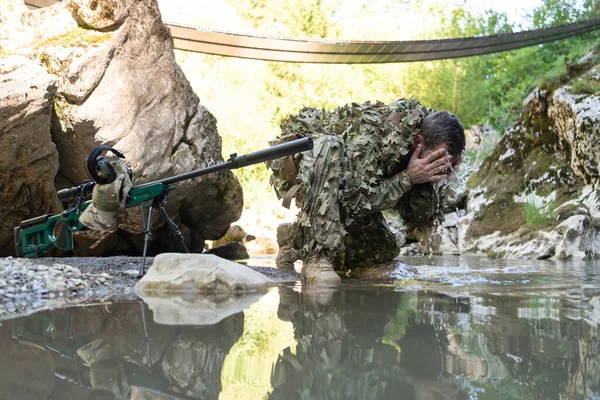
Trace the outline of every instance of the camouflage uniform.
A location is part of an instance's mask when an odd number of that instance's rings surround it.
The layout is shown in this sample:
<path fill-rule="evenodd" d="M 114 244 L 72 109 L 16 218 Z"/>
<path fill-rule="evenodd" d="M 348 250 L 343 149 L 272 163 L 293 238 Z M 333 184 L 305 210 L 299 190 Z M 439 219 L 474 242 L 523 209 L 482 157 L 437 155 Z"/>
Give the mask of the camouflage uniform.
<path fill-rule="evenodd" d="M 126 374 L 122 360 L 115 350 L 109 343 L 102 339 L 96 339 L 77 350 L 77 354 L 90 369 L 90 373 L 89 377 L 92 388 L 96 393 L 106 393 L 106 397 L 118 400 L 130 399 L 131 388 L 126 378 Z"/>
<path fill-rule="evenodd" d="M 399 251 L 395 238 L 381 214 L 382 210 L 398 208 L 406 223 L 413 226 L 426 226 L 435 212 L 432 185 L 413 185 L 404 170 L 408 162 L 410 150 L 420 124 L 431 111 L 414 100 L 402 99 L 386 105 L 381 102 L 345 105 L 330 112 L 307 107 L 298 114 L 289 117 L 282 125 L 282 135 L 275 143 L 308 136 L 313 138 L 315 146 L 312 150 L 285 160 L 277 160 L 269 164 L 273 172 L 271 181 L 279 197 L 284 197 L 284 204 L 293 195 L 301 211 L 294 225 L 291 246 L 298 250 L 299 257 L 305 261 L 311 254 L 320 254 L 332 260 L 337 268 L 342 269 L 359 264 L 365 266 L 394 259 Z"/>

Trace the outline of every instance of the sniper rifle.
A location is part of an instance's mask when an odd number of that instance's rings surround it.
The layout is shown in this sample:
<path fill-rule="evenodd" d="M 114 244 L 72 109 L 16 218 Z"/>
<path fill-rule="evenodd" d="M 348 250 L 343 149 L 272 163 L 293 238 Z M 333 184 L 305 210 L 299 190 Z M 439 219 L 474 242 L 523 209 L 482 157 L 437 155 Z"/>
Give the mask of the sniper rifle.
<path fill-rule="evenodd" d="M 313 149 L 312 138 L 306 137 L 243 155 L 232 154 L 229 160 L 209 167 L 142 184 L 132 187 L 126 200 L 125 209 L 139 205 L 148 209 L 147 216 L 142 212 L 142 225 L 145 236 L 142 263 L 140 270 L 140 275 L 145 274 L 145 262 L 148 246 L 151 236 L 151 226 L 153 209 L 157 208 L 167 225 L 180 240 L 186 250 L 183 235 L 178 227 L 168 216 L 164 208 L 169 192 L 176 188 L 176 184 L 182 181 L 226 170 L 240 168 L 259 163 L 289 156 L 293 154 Z M 87 180 L 81 185 L 58 191 L 57 196 L 63 202 L 68 203 L 69 207 L 60 214 L 54 215 L 48 214 L 22 221 L 14 230 L 14 239 L 17 255 L 28 258 L 41 256 L 51 249 L 56 248 L 66 251 L 73 249 L 73 240 L 72 233 L 88 229 L 78 220 L 84 210 L 90 205 L 93 188 L 97 183 L 91 180 Z"/>

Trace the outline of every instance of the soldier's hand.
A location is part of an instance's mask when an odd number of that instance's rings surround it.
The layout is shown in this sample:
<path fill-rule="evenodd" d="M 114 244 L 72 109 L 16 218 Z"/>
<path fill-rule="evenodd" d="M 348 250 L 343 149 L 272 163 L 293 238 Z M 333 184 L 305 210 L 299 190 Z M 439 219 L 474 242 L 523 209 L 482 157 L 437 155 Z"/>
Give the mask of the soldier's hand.
<path fill-rule="evenodd" d="M 413 184 L 417 184 L 442 181 L 448 178 L 452 172 L 451 158 L 447 153 L 447 149 L 439 149 L 422 158 L 421 157 L 423 145 L 419 144 L 412 155 L 407 168 L 405 172 L 408 174 Z"/>

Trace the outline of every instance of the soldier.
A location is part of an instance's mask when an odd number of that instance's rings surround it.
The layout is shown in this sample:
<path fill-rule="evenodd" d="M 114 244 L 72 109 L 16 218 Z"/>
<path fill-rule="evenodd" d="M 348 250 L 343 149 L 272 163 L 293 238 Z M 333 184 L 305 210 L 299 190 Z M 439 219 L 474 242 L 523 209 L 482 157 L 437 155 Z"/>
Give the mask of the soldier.
<path fill-rule="evenodd" d="M 459 165 L 465 145 L 464 129 L 457 118 L 447 111 L 434 112 L 413 100 L 400 99 L 388 105 L 378 102 L 354 103 L 329 111 L 305 108 L 299 114 L 290 116 L 282 125 L 282 136 L 274 143 L 280 143 L 309 135 L 314 141 L 314 148 L 310 151 L 270 163 L 273 174 L 270 181 L 286 207 L 294 197 L 301 210 L 294 224 L 280 226 L 278 232 L 279 252 L 276 265 L 281 269 L 291 269 L 296 258 L 303 260 L 302 277 L 305 282 L 337 282 L 341 279 L 335 271 L 358 266 L 368 266 L 393 260 L 399 253 L 398 245 L 381 212 L 388 209 L 397 209 L 408 228 L 424 228 L 431 225 L 438 208 L 438 201 L 433 184 L 446 180 Z"/>

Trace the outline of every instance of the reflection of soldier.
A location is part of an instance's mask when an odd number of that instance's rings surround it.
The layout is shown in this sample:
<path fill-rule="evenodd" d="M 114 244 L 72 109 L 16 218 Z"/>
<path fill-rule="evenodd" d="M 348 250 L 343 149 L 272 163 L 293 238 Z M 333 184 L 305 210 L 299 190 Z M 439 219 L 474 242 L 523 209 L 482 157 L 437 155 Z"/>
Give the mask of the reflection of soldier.
<path fill-rule="evenodd" d="M 406 223 L 413 227 L 422 227 L 430 224 L 436 211 L 436 201 L 431 183 L 445 180 L 459 164 L 465 141 L 463 127 L 455 116 L 445 111 L 433 113 L 413 100 L 399 100 L 386 106 L 380 102 L 348 105 L 329 112 L 308 108 L 289 118 L 282 126 L 283 135 L 279 142 L 310 135 L 314 140 L 314 149 L 296 157 L 271 163 L 272 181 L 278 195 L 284 197 L 284 204 L 294 198 L 302 208 L 297 220 L 286 235 L 283 228 L 279 233 L 280 253 L 278 260 L 278 268 L 289 269 L 297 256 L 304 262 L 302 273 L 305 281 L 340 281 L 333 268 L 341 269 L 358 265 L 364 266 L 393 260 L 400 250 L 381 213 L 385 209 L 398 208 Z"/>
<path fill-rule="evenodd" d="M 95 397 L 119 400 L 129 398 L 131 388 L 127 381 L 123 363 L 119 354 L 115 353 L 114 349 L 105 341 L 101 339 L 97 339 L 78 349 L 77 354 L 90 369 L 90 381 Z"/>
<path fill-rule="evenodd" d="M 271 399 L 298 399 L 302 398 L 321 399 L 429 399 L 428 395 L 441 391 L 445 393 L 439 399 L 463 399 L 466 393 L 443 381 L 434 381 L 443 370 L 443 358 L 446 344 L 443 339 L 437 339 L 433 326 L 416 324 L 405 308 L 405 294 L 388 291 L 365 294 L 359 291 L 341 290 L 330 294 L 329 300 L 322 297 L 326 288 L 320 287 L 313 292 L 299 294 L 287 288 L 280 288 L 280 317 L 293 323 L 297 342 L 295 354 L 288 348 L 278 360 L 273 373 Z M 418 347 L 422 351 L 416 359 L 403 351 L 412 347 Z"/>
<path fill-rule="evenodd" d="M 182 327 L 181 335 L 170 347 L 165 354 L 161 367 L 164 376 L 170 384 L 170 391 L 200 399 L 217 399 L 222 389 L 221 379 L 223 363 L 231 348 L 239 339 L 243 333 L 244 327 L 244 313 L 240 312 L 227 317 L 216 325 L 201 327 Z"/>

